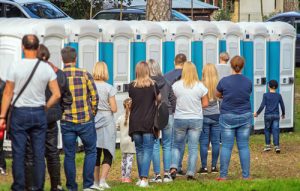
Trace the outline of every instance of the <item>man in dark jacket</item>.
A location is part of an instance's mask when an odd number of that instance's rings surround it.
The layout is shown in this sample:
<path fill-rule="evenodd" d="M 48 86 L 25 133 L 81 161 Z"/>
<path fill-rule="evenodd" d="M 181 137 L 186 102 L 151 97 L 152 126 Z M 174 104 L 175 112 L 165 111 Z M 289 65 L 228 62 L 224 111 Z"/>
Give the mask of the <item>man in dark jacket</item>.
<path fill-rule="evenodd" d="M 3 146 L 4 140 L 4 136 L 5 130 L 3 129 L 4 130 L 0 130 L 0 175 L 7 175 L 6 170 L 6 163 L 4 153 Z M 0 77 L 0 108 L 1 106 L 2 97 L 5 85 L 5 81 L 3 81 Z"/>
<path fill-rule="evenodd" d="M 60 164 L 59 151 L 57 147 L 58 145 L 58 129 L 57 122 L 61 119 L 64 108 L 72 104 L 72 96 L 68 84 L 66 77 L 62 70 L 59 69 L 54 65 L 48 61 L 50 54 L 48 49 L 44 45 L 40 45 L 37 57 L 42 60 L 49 64 L 57 75 L 57 79 L 61 94 L 61 98 L 60 102 L 56 104 L 52 107 L 47 110 L 47 122 L 48 126 L 46 136 L 46 145 L 45 155 L 47 163 L 48 172 L 50 176 L 51 186 L 51 191 L 58 191 L 62 190 L 61 182 L 60 169 Z M 27 146 L 27 150 L 29 154 L 26 155 L 26 174 L 28 174 L 26 181 L 26 186 L 28 190 L 32 190 L 32 187 L 34 187 L 34 177 L 32 169 L 33 163 L 31 146 L 30 139 L 28 139 Z M 51 93 L 48 86 L 46 90 L 46 101 L 51 97 Z"/>

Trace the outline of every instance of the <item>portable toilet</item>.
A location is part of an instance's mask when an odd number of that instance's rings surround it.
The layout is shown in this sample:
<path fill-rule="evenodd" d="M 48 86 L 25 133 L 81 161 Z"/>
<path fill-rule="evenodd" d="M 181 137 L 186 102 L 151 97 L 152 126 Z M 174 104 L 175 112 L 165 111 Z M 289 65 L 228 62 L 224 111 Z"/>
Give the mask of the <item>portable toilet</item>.
<path fill-rule="evenodd" d="M 101 34 L 100 36 L 99 30 L 96 24 L 88 20 L 68 20 L 66 21 L 61 21 L 59 22 L 64 22 L 65 29 L 68 36 L 68 45 L 76 49 L 77 53 L 77 67 L 84 68 L 89 72 L 91 73 L 93 69 L 94 64 L 98 61 L 98 43 L 101 39 Z"/>
<path fill-rule="evenodd" d="M 195 21 L 191 22 L 187 23 L 192 27 L 193 31 L 192 53 L 192 59 L 191 59 L 195 64 L 197 68 L 199 76 L 202 76 L 202 70 L 203 66 L 207 63 L 211 63 L 216 64 L 218 63 L 219 43 L 218 44 L 219 38 L 219 29 L 213 23 L 206 21 Z"/>
<path fill-rule="evenodd" d="M 161 65 L 162 68 L 162 64 L 163 58 L 162 59 L 163 42 L 164 34 L 161 26 L 153 22 L 145 21 L 130 21 L 128 22 L 124 22 L 127 24 L 131 27 L 134 34 L 134 40 L 132 50 L 133 48 L 133 54 L 132 65 L 135 66 L 139 61 L 153 59 Z"/>
<path fill-rule="evenodd" d="M 267 44 L 269 36 L 268 30 L 263 23 L 246 23 L 238 23 L 243 33 L 243 56 L 245 59 L 245 66 L 243 71 L 244 75 L 250 79 L 253 83 L 253 89 L 251 97 L 252 110 L 257 111 L 259 107 L 263 97 L 263 95 L 266 91 L 267 87 L 266 77 L 267 77 L 268 50 Z M 254 130 L 260 130 L 264 128 L 264 122 L 263 115 L 261 115 L 254 119 Z"/>
<path fill-rule="evenodd" d="M 264 24 L 268 29 L 270 35 L 269 48 L 269 56 L 268 71 L 267 80 L 275 80 L 279 83 L 278 91 L 282 96 L 285 106 L 286 115 L 285 113 L 285 119 L 280 120 L 280 128 L 293 128 L 294 124 L 294 87 L 295 49 L 296 32 L 295 28 L 291 25 L 283 22 L 268 22 Z"/>
<path fill-rule="evenodd" d="M 163 72 L 165 73 L 173 69 L 174 69 L 174 60 L 176 55 L 180 53 L 186 54 L 187 60 L 191 60 L 191 44 L 193 35 L 193 31 L 191 26 L 187 23 L 186 22 L 172 21 L 163 21 L 161 22 L 157 22 L 162 28 L 164 32 L 165 36 L 165 41 L 163 44 Z"/>
<path fill-rule="evenodd" d="M 241 55 L 242 51 L 242 47 L 241 49 L 242 43 L 242 34 L 241 29 L 238 24 L 228 21 L 213 21 L 212 23 L 216 25 L 218 28 L 220 32 L 219 49 L 219 53 L 223 52 L 227 52 L 230 56 L 230 58 L 231 58 L 237 55 Z"/>

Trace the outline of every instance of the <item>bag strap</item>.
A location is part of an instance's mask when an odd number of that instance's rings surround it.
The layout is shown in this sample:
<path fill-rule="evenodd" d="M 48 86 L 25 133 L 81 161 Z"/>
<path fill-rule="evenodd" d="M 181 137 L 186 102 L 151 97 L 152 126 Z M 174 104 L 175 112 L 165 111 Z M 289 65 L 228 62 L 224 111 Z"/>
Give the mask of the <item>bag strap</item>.
<path fill-rule="evenodd" d="M 17 96 L 13 102 L 11 106 L 13 107 L 16 103 L 17 101 L 20 97 L 28 85 L 32 78 L 41 60 L 39 58 L 35 65 L 31 73 L 30 74 L 30 75 L 22 88 Z"/>

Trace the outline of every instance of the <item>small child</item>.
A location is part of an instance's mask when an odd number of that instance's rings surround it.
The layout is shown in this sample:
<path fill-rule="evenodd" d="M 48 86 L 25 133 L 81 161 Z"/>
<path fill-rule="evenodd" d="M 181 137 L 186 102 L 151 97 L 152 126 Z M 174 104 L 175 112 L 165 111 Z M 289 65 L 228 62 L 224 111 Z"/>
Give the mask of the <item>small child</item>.
<path fill-rule="evenodd" d="M 118 119 L 117 121 L 117 125 L 120 129 L 120 147 L 122 154 L 122 160 L 121 164 L 122 172 L 122 177 L 121 181 L 124 183 L 130 183 L 131 181 L 131 174 L 132 166 L 134 155 L 136 152 L 134 142 L 132 142 L 131 138 L 128 134 L 129 130 L 129 124 L 128 120 L 129 118 L 132 101 L 130 98 L 128 98 L 124 100 L 123 105 L 125 110 L 125 114 L 121 115 Z"/>
<path fill-rule="evenodd" d="M 270 151 L 271 149 L 270 143 L 271 141 L 271 132 L 273 135 L 273 140 L 274 148 L 276 153 L 280 153 L 279 140 L 279 132 L 280 134 L 279 123 L 280 118 L 279 111 L 279 103 L 281 108 L 282 114 L 281 116 L 283 120 L 285 117 L 285 108 L 284 103 L 282 99 L 282 96 L 278 93 L 276 93 L 276 89 L 278 88 L 278 84 L 276 80 L 270 80 L 268 84 L 268 86 L 269 92 L 264 94 L 263 97 L 262 103 L 261 103 L 260 107 L 256 113 L 254 113 L 254 117 L 257 117 L 266 106 L 265 111 L 264 117 L 265 125 L 264 131 L 265 135 L 265 141 L 266 145 L 265 146 L 264 151 Z"/>

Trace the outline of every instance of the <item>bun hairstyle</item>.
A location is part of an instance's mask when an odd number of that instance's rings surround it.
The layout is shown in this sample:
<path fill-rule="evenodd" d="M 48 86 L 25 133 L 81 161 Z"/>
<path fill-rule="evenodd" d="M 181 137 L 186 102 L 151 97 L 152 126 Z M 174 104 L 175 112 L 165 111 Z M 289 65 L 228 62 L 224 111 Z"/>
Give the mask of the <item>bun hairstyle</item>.
<path fill-rule="evenodd" d="M 231 59 L 230 64 L 231 62 L 231 68 L 237 73 L 241 73 L 239 72 L 243 69 L 244 65 L 244 61 L 245 62 L 243 57 L 239 56 L 235 56 Z"/>

